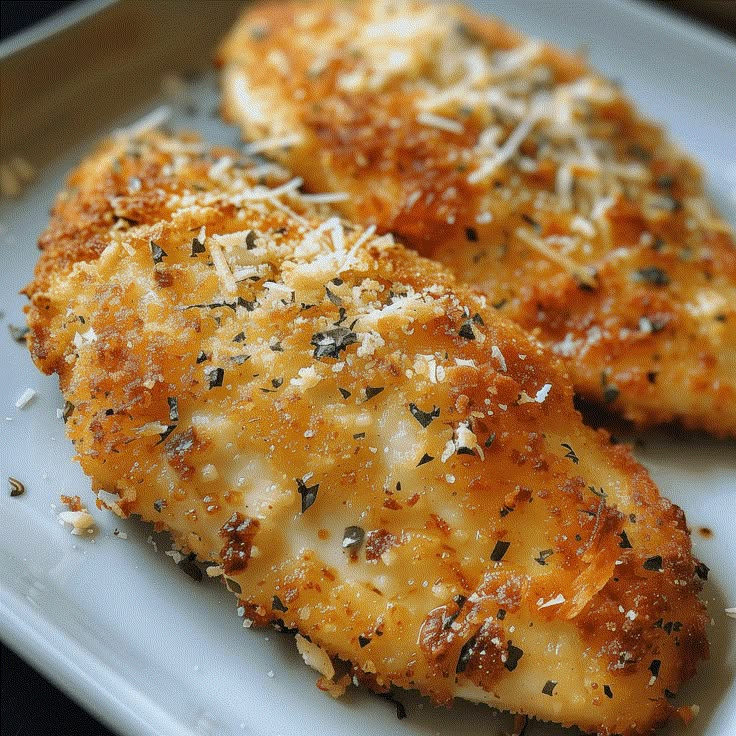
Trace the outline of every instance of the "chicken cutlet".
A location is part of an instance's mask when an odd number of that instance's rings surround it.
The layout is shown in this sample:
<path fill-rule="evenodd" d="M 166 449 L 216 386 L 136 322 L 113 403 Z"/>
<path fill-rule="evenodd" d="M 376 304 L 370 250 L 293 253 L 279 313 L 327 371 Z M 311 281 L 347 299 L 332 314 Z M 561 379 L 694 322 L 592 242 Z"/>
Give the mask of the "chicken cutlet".
<path fill-rule="evenodd" d="M 708 201 L 699 168 L 656 125 L 644 119 L 618 85 L 592 71 L 582 58 L 526 37 L 498 21 L 456 5 L 377 0 L 352 4 L 329 1 L 309 4 L 267 4 L 248 9 L 221 48 L 225 117 L 239 124 L 254 149 L 284 162 L 314 190 L 333 192 L 336 206 L 353 221 L 390 231 L 423 254 L 445 263 L 460 279 L 483 290 L 497 310 L 533 332 L 567 363 L 577 393 L 642 425 L 674 420 L 721 435 L 736 435 L 736 251 L 731 230 Z"/>
<path fill-rule="evenodd" d="M 296 630 L 300 652 L 321 674 L 319 686 L 337 695 L 352 681 L 383 693 L 393 686 L 419 690 L 441 705 L 459 697 L 601 734 L 645 734 L 677 710 L 670 700 L 707 652 L 705 605 L 697 598 L 708 569 L 694 559 L 683 512 L 663 497 L 627 448 L 585 425 L 573 406 L 573 389 L 560 361 L 442 267 L 369 228 L 342 221 L 300 192 L 300 179 L 189 137 L 148 133 L 136 138 L 114 137 L 73 173 L 55 205 L 33 281 L 27 289 L 30 352 L 41 371 L 59 374 L 67 432 L 102 504 L 123 516 L 134 514 L 171 533 L 179 550 L 197 555 L 237 596 L 247 624 Z"/>

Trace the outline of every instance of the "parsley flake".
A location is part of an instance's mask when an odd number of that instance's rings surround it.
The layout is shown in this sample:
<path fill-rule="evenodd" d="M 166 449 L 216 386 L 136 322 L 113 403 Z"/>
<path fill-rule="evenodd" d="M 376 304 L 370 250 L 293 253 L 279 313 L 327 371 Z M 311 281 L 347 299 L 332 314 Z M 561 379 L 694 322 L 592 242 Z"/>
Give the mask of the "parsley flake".
<path fill-rule="evenodd" d="M 475 334 L 472 325 L 472 320 L 466 320 L 463 324 L 458 332 L 459 335 L 464 338 L 470 340 L 475 340 Z"/>
<path fill-rule="evenodd" d="M 288 609 L 277 595 L 274 595 L 272 601 L 272 610 L 283 612 L 287 612 Z"/>
<path fill-rule="evenodd" d="M 312 506 L 316 499 L 319 488 L 319 483 L 312 486 L 307 486 L 303 479 L 296 479 L 298 493 L 301 495 L 301 511 L 303 513 Z"/>
<path fill-rule="evenodd" d="M 509 671 L 513 671 L 517 666 L 519 661 L 524 653 L 522 649 L 513 645 L 512 641 L 509 640 L 506 660 L 504 663 L 505 668 Z"/>
<path fill-rule="evenodd" d="M 360 526 L 350 526 L 345 528 L 342 543 L 342 548 L 357 551 L 361 546 L 365 537 L 365 532 Z"/>
<path fill-rule="evenodd" d="M 365 388 L 366 402 L 379 394 L 384 391 L 384 387 L 374 387 L 368 386 Z"/>
<path fill-rule="evenodd" d="M 314 357 L 320 359 L 324 357 L 328 357 L 338 359 L 341 351 L 344 351 L 350 345 L 358 342 L 357 335 L 349 329 L 344 327 L 337 327 L 330 330 L 316 333 L 311 339 L 310 344 L 314 346 Z"/>
<path fill-rule="evenodd" d="M 647 558 L 643 564 L 643 568 L 650 571 L 662 571 L 663 560 L 661 555 L 657 555 Z"/>
<path fill-rule="evenodd" d="M 547 549 L 539 552 L 538 556 L 534 558 L 537 563 L 543 566 L 547 564 L 546 560 L 554 553 L 554 549 Z"/>
<path fill-rule="evenodd" d="M 424 428 L 428 427 L 434 419 L 440 417 L 440 409 L 434 405 L 431 412 L 426 412 L 419 409 L 414 403 L 409 403 L 409 410 L 414 417 L 420 424 Z"/>
<path fill-rule="evenodd" d="M 498 540 L 495 545 L 491 553 L 490 558 L 491 561 L 497 562 L 502 560 L 507 551 L 510 546 L 510 542 L 501 540 Z"/>
<path fill-rule="evenodd" d="M 212 389 L 216 387 L 220 387 L 223 385 L 224 375 L 224 369 L 220 368 L 213 368 L 208 372 L 209 382 L 209 389 Z"/>
<path fill-rule="evenodd" d="M 151 252 L 154 264 L 160 264 L 164 258 L 168 255 L 158 244 L 151 240 L 150 245 Z"/>
<path fill-rule="evenodd" d="M 199 254 L 205 252 L 205 248 L 204 244 L 195 237 L 192 241 L 191 252 L 190 257 L 195 257 Z"/>
<path fill-rule="evenodd" d="M 661 287 L 669 285 L 671 282 L 667 273 L 662 269 L 656 266 L 649 266 L 638 270 L 634 273 L 633 277 L 635 281 L 642 282 Z"/>

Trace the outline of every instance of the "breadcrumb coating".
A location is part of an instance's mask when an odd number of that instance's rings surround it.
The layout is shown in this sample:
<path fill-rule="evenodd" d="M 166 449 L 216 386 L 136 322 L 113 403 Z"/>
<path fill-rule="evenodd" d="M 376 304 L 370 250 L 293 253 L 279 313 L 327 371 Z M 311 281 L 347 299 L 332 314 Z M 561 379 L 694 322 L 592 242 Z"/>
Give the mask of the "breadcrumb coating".
<path fill-rule="evenodd" d="M 721 435 L 736 435 L 736 252 L 731 228 L 708 201 L 699 167 L 674 144 L 658 126 L 643 118 L 617 84 L 598 75 L 581 57 L 524 36 L 500 22 L 456 5 L 378 0 L 353 3 L 267 4 L 249 8 L 221 47 L 225 116 L 242 126 L 244 137 L 303 177 L 308 187 L 341 195 L 334 205 L 355 222 L 373 224 L 449 267 L 460 279 L 481 289 L 498 311 L 523 325 L 566 362 L 577 392 L 641 425 L 673 421 Z"/>
<path fill-rule="evenodd" d="M 584 425 L 572 404 L 572 386 L 559 360 L 439 266 L 370 229 L 352 225 L 306 199 L 286 172 L 242 159 L 232 151 L 206 148 L 198 139 L 151 134 L 110 140 L 74 172 L 55 206 L 33 282 L 27 288 L 31 354 L 41 370 L 58 374 L 66 404 L 62 413 L 77 456 L 104 505 L 124 516 L 135 514 L 172 534 L 179 549 L 208 561 L 238 598 L 246 623 L 298 631 L 299 652 L 321 673 L 320 688 L 337 695 L 353 680 L 382 693 L 392 686 L 419 690 L 444 705 L 459 697 L 602 734 L 646 734 L 675 710 L 668 700 L 707 654 L 706 613 L 698 595 L 707 570 L 693 558 L 683 512 L 664 498 L 626 448 Z"/>

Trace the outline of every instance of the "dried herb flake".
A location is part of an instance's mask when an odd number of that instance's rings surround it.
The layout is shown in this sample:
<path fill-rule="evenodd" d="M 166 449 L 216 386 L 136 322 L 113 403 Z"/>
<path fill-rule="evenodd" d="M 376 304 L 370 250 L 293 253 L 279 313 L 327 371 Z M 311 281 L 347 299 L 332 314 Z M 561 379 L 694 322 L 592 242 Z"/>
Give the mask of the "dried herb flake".
<path fill-rule="evenodd" d="M 205 247 L 203 243 L 199 241 L 199 240 L 196 236 L 192 241 L 191 252 L 190 257 L 195 257 L 199 254 L 205 252 Z"/>
<path fill-rule="evenodd" d="M 633 276 L 634 280 L 661 287 L 669 285 L 671 282 L 667 273 L 662 269 L 656 266 L 648 266 L 636 271 Z"/>
<path fill-rule="evenodd" d="M 385 387 L 375 387 L 367 386 L 365 389 L 366 401 L 368 401 L 382 392 L 383 392 Z"/>
<path fill-rule="evenodd" d="M 504 663 L 505 668 L 509 671 L 513 671 L 517 666 L 519 661 L 524 653 L 522 649 L 513 645 L 512 641 L 509 640 L 506 660 Z"/>
<path fill-rule="evenodd" d="M 543 566 L 547 564 L 546 560 L 554 553 L 554 549 L 547 549 L 540 551 L 538 557 L 534 558 L 537 563 Z"/>
<path fill-rule="evenodd" d="M 358 342 L 357 335 L 349 329 L 344 327 L 338 327 L 322 332 L 316 333 L 311 339 L 310 344 L 314 346 L 314 357 L 320 359 L 324 357 L 328 357 L 338 359 L 341 351 L 346 350 L 348 346 Z"/>
<path fill-rule="evenodd" d="M 365 532 L 360 526 L 350 526 L 345 528 L 342 543 L 342 548 L 357 551 L 361 546 L 365 537 Z"/>
<path fill-rule="evenodd" d="M 220 387 L 223 385 L 224 375 L 224 369 L 220 368 L 214 368 L 208 373 L 209 379 L 209 389 L 212 389 L 216 387 Z"/>
<path fill-rule="evenodd" d="M 409 403 L 409 410 L 414 418 L 418 421 L 423 428 L 428 427 L 434 419 L 440 417 L 440 409 L 434 405 L 431 412 L 426 412 L 419 409 L 414 403 Z"/>
<path fill-rule="evenodd" d="M 12 339 L 16 341 L 21 343 L 25 341 L 25 337 L 30 332 L 30 328 L 26 326 L 17 326 L 12 324 L 8 324 L 8 329 Z"/>
<path fill-rule="evenodd" d="M 501 561 L 510 546 L 510 542 L 502 540 L 498 540 L 495 545 L 492 551 L 490 556 L 490 560 L 496 562 Z"/>
<path fill-rule="evenodd" d="M 456 667 L 456 674 L 463 673 L 466 669 L 468 664 L 474 653 L 474 649 L 476 642 L 476 638 L 472 637 L 462 647 Z"/>
<path fill-rule="evenodd" d="M 168 255 L 155 241 L 151 240 L 150 245 L 151 252 L 154 264 L 160 264 L 164 258 Z"/>
<path fill-rule="evenodd" d="M 698 577 L 704 581 L 708 579 L 708 575 L 710 568 L 702 562 L 698 562 L 695 567 L 695 572 Z"/>
<path fill-rule="evenodd" d="M 17 479 L 13 477 L 9 477 L 8 479 L 10 487 L 10 497 L 17 497 L 23 495 L 25 491 L 25 487 L 23 483 Z"/>
<path fill-rule="evenodd" d="M 459 336 L 469 340 L 475 340 L 475 334 L 472 325 L 472 320 L 466 320 L 463 324 L 458 332 Z"/>
<path fill-rule="evenodd" d="M 316 499 L 319 488 L 319 483 L 312 486 L 307 486 L 303 479 L 296 479 L 297 489 L 301 497 L 301 511 L 303 513 L 312 506 Z"/>

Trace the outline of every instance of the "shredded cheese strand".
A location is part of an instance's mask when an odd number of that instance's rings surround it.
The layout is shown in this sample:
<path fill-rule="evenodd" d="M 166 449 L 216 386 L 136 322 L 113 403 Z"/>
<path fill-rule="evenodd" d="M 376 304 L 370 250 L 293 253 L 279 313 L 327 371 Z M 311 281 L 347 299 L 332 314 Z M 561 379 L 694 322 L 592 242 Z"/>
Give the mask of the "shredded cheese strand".
<path fill-rule="evenodd" d="M 595 276 L 585 267 L 577 263 L 567 256 L 555 250 L 545 241 L 536 237 L 527 230 L 523 228 L 519 228 L 515 231 L 514 235 L 536 250 L 539 254 L 558 265 L 583 285 L 593 288 L 597 288 L 597 282 Z"/>

